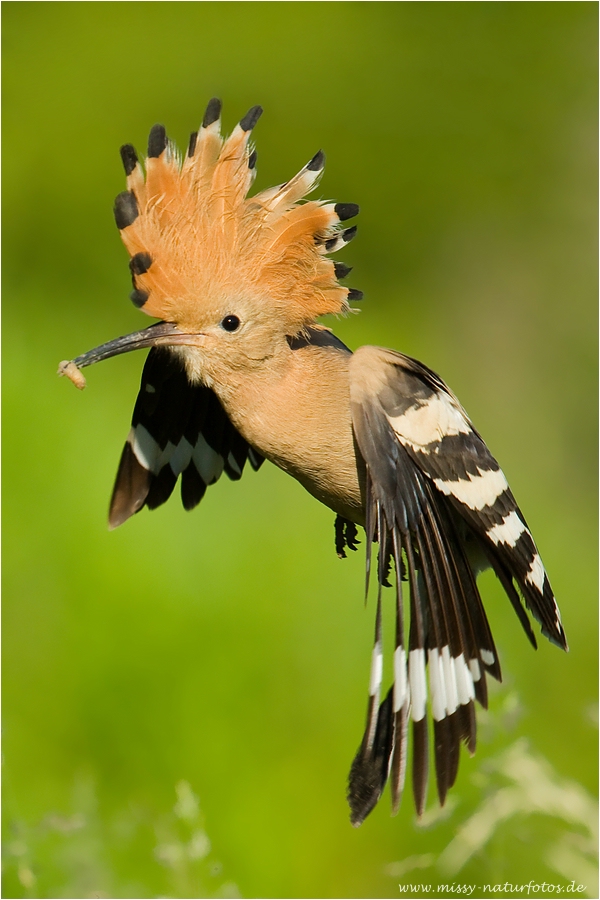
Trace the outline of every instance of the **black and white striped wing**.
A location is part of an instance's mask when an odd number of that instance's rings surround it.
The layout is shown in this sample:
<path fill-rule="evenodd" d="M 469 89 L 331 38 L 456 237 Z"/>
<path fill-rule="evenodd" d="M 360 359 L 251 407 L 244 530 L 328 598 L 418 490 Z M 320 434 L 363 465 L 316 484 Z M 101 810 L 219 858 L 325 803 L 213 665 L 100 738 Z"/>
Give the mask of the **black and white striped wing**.
<path fill-rule="evenodd" d="M 379 596 L 367 729 L 350 774 L 349 798 L 354 824 L 360 824 L 376 803 L 390 774 L 394 809 L 399 803 L 404 779 L 408 718 L 413 720 L 413 787 L 418 814 L 424 809 L 428 771 L 427 698 L 433 720 L 434 754 L 438 793 L 442 804 L 456 777 L 461 741 L 474 753 L 476 737 L 474 699 L 487 705 L 486 672 L 500 680 L 498 657 L 475 579 L 475 558 L 481 555 L 494 568 L 534 646 L 535 640 L 520 594 L 549 639 L 566 649 L 566 640 L 550 585 L 529 530 L 498 465 L 451 392 L 436 374 L 411 358 L 379 348 L 363 347 L 353 356 L 350 368 L 352 420 L 356 439 L 367 468 L 366 503 L 367 567 L 369 571 L 371 542 L 379 540 L 378 584 L 386 584 L 392 558 L 396 569 L 397 616 L 393 688 L 379 707 L 382 665 L 381 617 Z M 410 618 L 408 645 L 404 638 L 403 581 L 408 587 Z"/>
<path fill-rule="evenodd" d="M 185 509 L 190 510 L 200 502 L 208 486 L 216 482 L 224 471 L 233 481 L 240 478 L 247 458 L 255 471 L 263 463 L 263 457 L 250 447 L 231 423 L 217 397 L 209 387 L 190 384 L 180 357 L 168 348 L 152 348 L 148 356 L 143 371 L 140 389 L 134 409 L 131 428 L 121 458 L 110 504 L 109 525 L 113 529 L 145 506 L 153 510 L 168 499 L 181 475 L 181 497 Z"/>

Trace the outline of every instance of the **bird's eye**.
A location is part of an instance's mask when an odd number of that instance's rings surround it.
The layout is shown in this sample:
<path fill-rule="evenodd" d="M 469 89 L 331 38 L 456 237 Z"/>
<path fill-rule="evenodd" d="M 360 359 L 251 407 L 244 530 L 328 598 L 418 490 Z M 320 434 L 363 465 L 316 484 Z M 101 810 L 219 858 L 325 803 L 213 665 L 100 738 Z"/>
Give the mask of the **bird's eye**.
<path fill-rule="evenodd" d="M 228 332 L 234 332 L 239 328 L 240 324 L 240 320 L 237 316 L 233 315 L 227 315 L 220 323 L 222 328 Z"/>

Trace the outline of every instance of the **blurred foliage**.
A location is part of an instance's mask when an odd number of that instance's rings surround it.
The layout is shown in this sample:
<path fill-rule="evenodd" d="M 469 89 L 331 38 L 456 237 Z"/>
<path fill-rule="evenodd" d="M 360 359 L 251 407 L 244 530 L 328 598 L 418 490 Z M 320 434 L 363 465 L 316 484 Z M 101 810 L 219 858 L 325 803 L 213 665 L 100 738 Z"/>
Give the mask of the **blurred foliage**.
<path fill-rule="evenodd" d="M 596 3 L 40 3 L 3 4 L 4 203 L 4 897 L 140 896 L 393 897 L 400 882 L 582 882 L 595 897 L 588 811 L 596 790 L 596 202 Z M 417 825 L 410 796 L 392 821 L 384 800 L 359 831 L 349 827 L 344 780 L 362 732 L 374 609 L 362 607 L 363 554 L 340 563 L 333 549 L 333 516 L 275 468 L 266 465 L 237 484 L 221 481 L 189 517 L 175 498 L 152 515 L 146 511 L 113 534 L 105 530 L 106 505 L 141 374 L 142 354 L 121 357 L 90 371 L 84 395 L 53 375 L 58 361 L 146 324 L 130 303 L 127 261 L 112 219 L 112 198 L 125 186 L 117 147 L 128 140 L 143 149 L 149 126 L 160 120 L 183 146 L 212 95 L 222 96 L 227 131 L 256 102 L 266 109 L 255 134 L 259 155 L 258 188 L 285 181 L 322 146 L 329 157 L 321 195 L 361 203 L 358 238 L 342 255 L 355 268 L 349 283 L 365 291 L 364 312 L 334 325 L 347 344 L 382 343 L 422 359 L 449 382 L 498 456 L 536 536 L 560 603 L 572 651 L 566 656 L 544 642 L 534 655 L 494 578 L 481 579 L 503 666 L 504 684 L 492 691 L 490 714 L 482 715 L 477 756 L 465 759 L 446 809 L 437 812 L 432 789 L 424 822 Z M 512 805 L 507 819 L 492 815 L 507 779 L 518 787 L 523 758 L 539 775 L 543 801 Z M 483 820 L 489 833 L 466 854 L 457 841 Z M 567 798 L 553 806 L 551 784 Z"/>
<path fill-rule="evenodd" d="M 162 896 L 235 898 L 240 896 L 237 886 L 223 878 L 222 864 L 215 858 L 196 796 L 187 782 L 181 781 L 176 787 L 177 801 L 172 811 L 151 822 L 140 807 L 129 805 L 111 818 L 99 815 L 94 781 L 88 776 L 77 777 L 74 784 L 72 803 L 79 811 L 69 816 L 50 814 L 32 827 L 18 821 L 12 822 L 10 838 L 4 844 L 4 876 L 5 896 L 23 895 L 34 897 L 111 897 L 115 896 L 142 897 L 153 896 L 158 888 Z M 132 872 L 124 872 L 120 862 L 136 851 L 145 864 L 135 872 L 136 880 L 131 880 Z"/>

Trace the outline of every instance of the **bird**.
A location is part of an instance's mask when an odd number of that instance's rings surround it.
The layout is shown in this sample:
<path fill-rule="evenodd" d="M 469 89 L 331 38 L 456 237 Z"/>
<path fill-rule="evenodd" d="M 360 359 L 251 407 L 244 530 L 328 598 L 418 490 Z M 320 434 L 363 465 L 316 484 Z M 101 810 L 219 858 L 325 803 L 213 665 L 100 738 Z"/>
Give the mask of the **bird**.
<path fill-rule="evenodd" d="M 553 591 L 530 530 L 501 469 L 453 392 L 435 372 L 409 355 L 376 346 L 361 346 L 353 352 L 320 321 L 322 316 L 347 314 L 364 295 L 342 283 L 352 269 L 329 257 L 353 240 L 357 227 L 345 224 L 359 213 L 358 204 L 306 199 L 321 180 L 326 157 L 320 149 L 290 181 L 250 195 L 258 157 L 250 139 L 263 108 L 253 106 L 225 139 L 221 135 L 221 101 L 213 97 L 182 158 L 161 124 L 151 128 L 143 167 L 131 143 L 120 148 L 128 186 L 114 201 L 114 219 L 129 255 L 133 305 L 159 321 L 60 364 L 58 372 L 84 388 L 82 368 L 121 353 L 150 347 L 110 503 L 109 527 L 114 529 L 143 508 L 156 509 L 168 499 L 179 479 L 183 508 L 192 510 L 224 472 L 232 481 L 241 478 L 246 462 L 257 471 L 266 459 L 288 473 L 334 514 L 335 549 L 340 558 L 357 548 L 360 528 L 366 544 L 366 594 L 373 579 L 377 589 L 366 726 L 350 770 L 347 795 L 352 825 L 359 826 L 376 806 L 389 780 L 393 814 L 398 810 L 405 786 L 409 738 L 412 744 L 412 788 L 417 816 L 423 815 L 432 766 L 441 805 L 457 777 L 461 744 L 473 755 L 476 745 L 475 702 L 487 708 L 487 676 L 501 680 L 500 663 L 476 579 L 481 570 L 493 569 L 534 649 L 537 645 L 527 609 L 553 644 L 568 649 Z M 383 691 L 382 603 L 386 587 L 393 587 L 395 625 L 392 686 Z"/>

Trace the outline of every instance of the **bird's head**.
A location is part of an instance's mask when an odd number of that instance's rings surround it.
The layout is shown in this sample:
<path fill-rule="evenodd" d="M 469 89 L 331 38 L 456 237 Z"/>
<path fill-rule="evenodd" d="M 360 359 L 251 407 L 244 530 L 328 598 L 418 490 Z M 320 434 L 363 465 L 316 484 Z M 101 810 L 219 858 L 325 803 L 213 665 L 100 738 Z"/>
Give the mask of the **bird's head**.
<path fill-rule="evenodd" d="M 132 145 L 120 148 L 127 177 L 127 190 L 117 196 L 114 209 L 117 226 L 129 254 L 133 288 L 131 301 L 144 312 L 161 320 L 142 331 L 112 341 L 60 366 L 59 372 L 73 377 L 77 369 L 102 359 L 137 348 L 164 345 L 183 348 L 192 379 L 210 379 L 225 369 L 255 366 L 276 353 L 280 344 L 314 324 L 319 315 L 347 313 L 350 300 L 359 300 L 362 294 L 338 283 L 351 270 L 342 263 L 335 263 L 327 256 L 350 241 L 356 230 L 341 224 L 358 213 L 356 204 L 303 199 L 316 187 L 324 167 L 325 156 L 320 150 L 292 180 L 249 197 L 248 193 L 256 173 L 256 154 L 248 139 L 263 110 L 253 106 L 225 140 L 220 133 L 220 101 L 213 99 L 208 105 L 200 130 L 192 135 L 183 162 L 161 125 L 151 128 L 144 170 Z"/>

